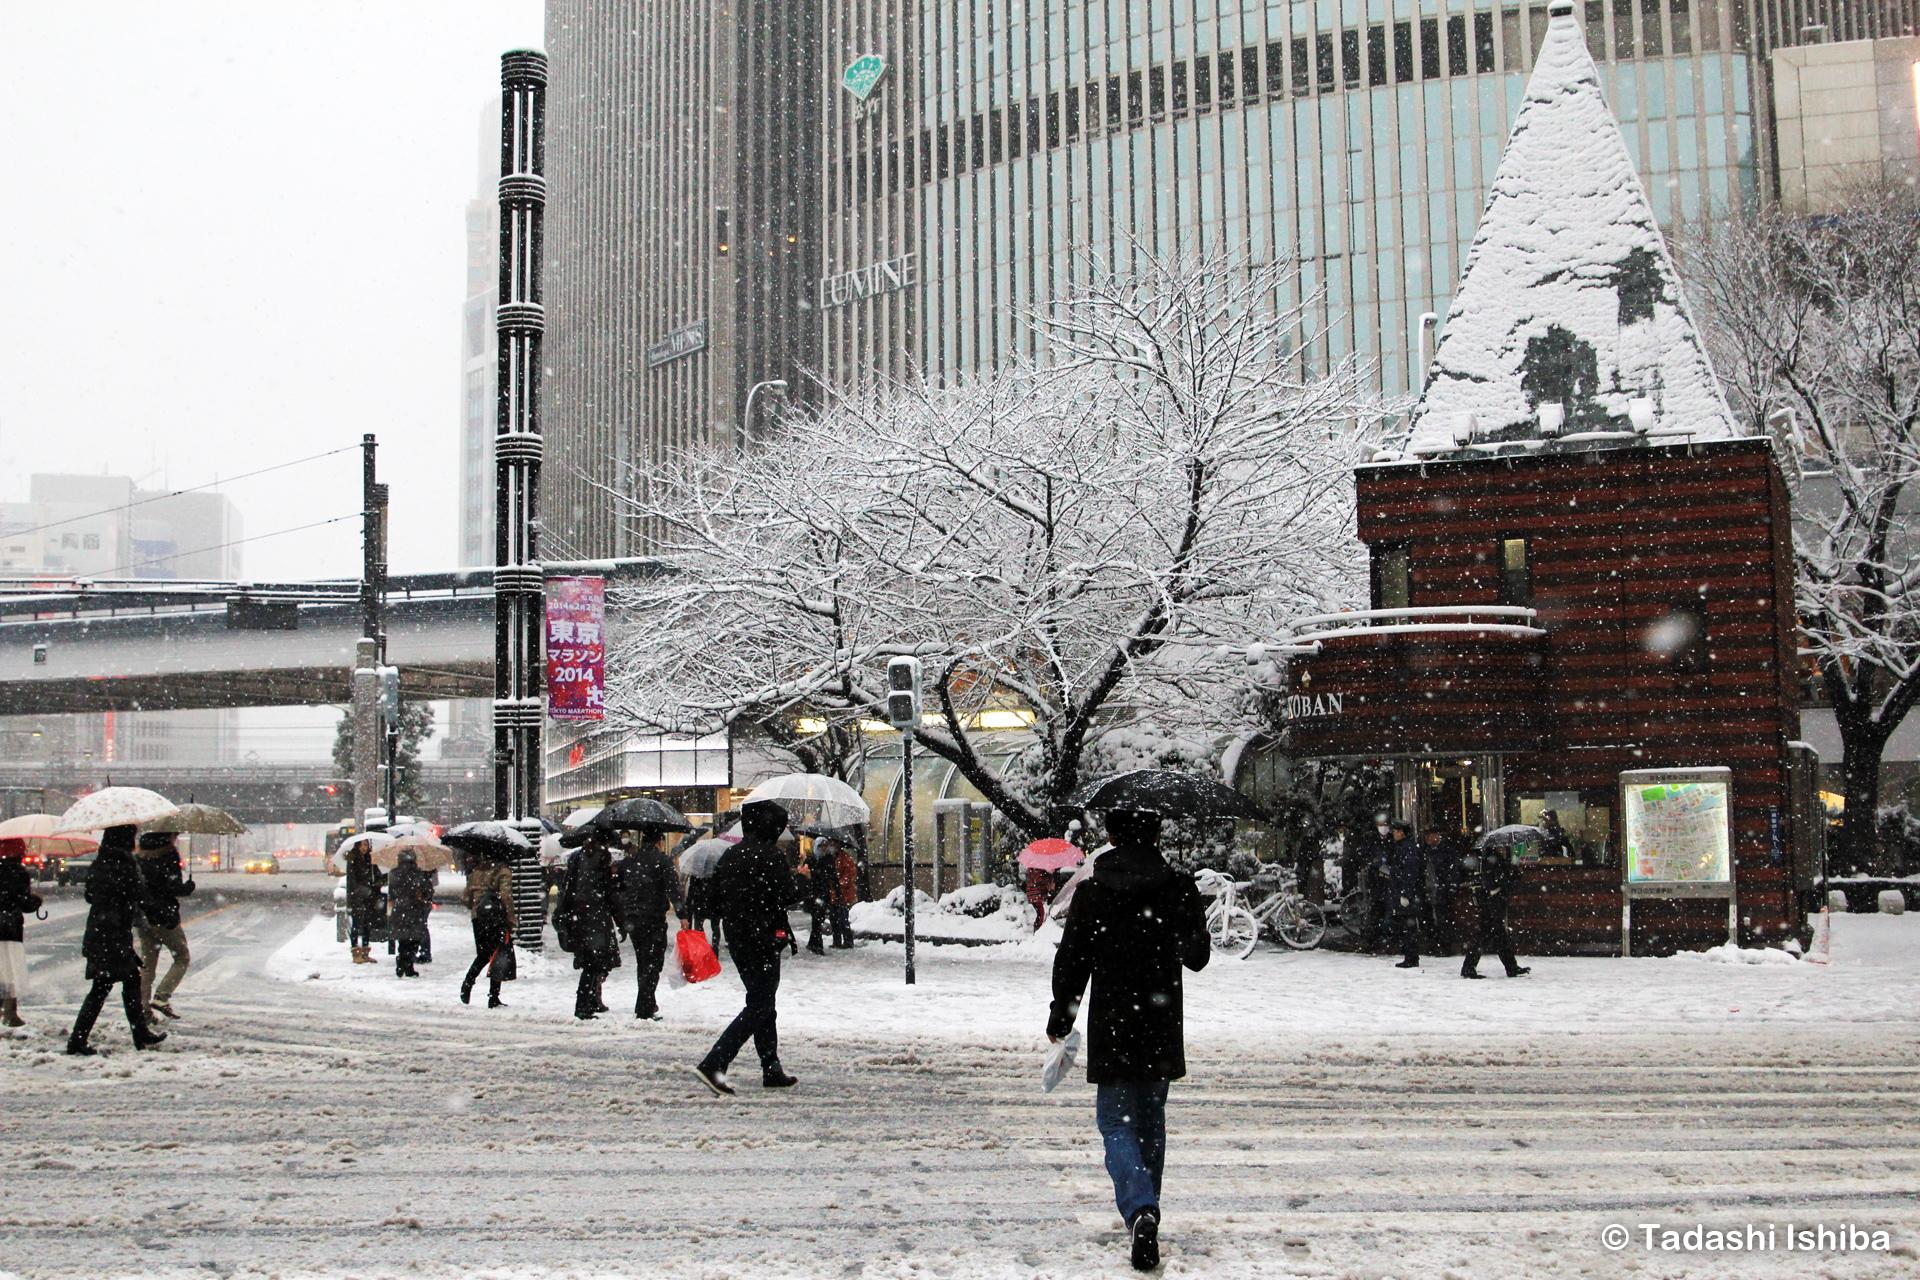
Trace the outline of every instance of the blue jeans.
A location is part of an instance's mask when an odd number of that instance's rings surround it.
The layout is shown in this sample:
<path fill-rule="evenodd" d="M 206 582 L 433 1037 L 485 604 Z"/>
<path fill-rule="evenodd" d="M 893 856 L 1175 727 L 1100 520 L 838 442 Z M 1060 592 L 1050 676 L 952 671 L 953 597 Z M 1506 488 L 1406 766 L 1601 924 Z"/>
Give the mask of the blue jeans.
<path fill-rule="evenodd" d="M 1167 1081 L 1139 1081 L 1097 1085 L 1096 1120 L 1104 1141 L 1106 1166 L 1113 1183 L 1117 1208 L 1129 1225 L 1140 1208 L 1159 1205 L 1165 1150 L 1165 1106 L 1169 1088 Z"/>

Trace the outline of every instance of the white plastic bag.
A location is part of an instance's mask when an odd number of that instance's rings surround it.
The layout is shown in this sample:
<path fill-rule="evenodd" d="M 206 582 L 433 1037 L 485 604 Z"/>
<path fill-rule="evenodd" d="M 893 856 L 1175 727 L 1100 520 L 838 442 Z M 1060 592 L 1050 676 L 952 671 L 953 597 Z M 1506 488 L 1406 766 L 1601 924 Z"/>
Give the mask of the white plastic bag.
<path fill-rule="evenodd" d="M 1044 1059 L 1041 1076 L 1043 1092 L 1051 1093 L 1074 1066 L 1081 1040 L 1081 1033 L 1076 1026 L 1062 1041 L 1051 1044 Z"/>

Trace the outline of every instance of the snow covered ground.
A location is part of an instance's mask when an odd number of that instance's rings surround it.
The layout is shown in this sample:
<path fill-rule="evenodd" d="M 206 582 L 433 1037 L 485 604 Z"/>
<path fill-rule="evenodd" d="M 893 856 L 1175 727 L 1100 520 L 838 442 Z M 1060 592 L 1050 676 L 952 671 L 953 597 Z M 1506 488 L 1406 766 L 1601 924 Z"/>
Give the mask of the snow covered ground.
<path fill-rule="evenodd" d="M 1833 918 L 1832 962 L 1824 966 L 1793 960 L 1782 952 L 1684 954 L 1669 958 L 1530 958 L 1531 976 L 1506 980 L 1496 959 L 1482 960 L 1483 983 L 1460 980 L 1457 959 L 1429 958 L 1418 971 L 1397 970 L 1391 957 L 1262 948 L 1243 961 L 1218 958 L 1187 980 L 1187 1033 L 1192 1043 L 1229 1050 L 1277 1038 L 1454 1034 L 1626 1034 L 1740 1028 L 1762 1022 L 1804 1025 L 1908 1023 L 1920 1012 L 1920 916 L 1840 915 Z M 779 998 L 781 1027 L 797 1033 L 988 1039 L 1005 1046 L 1036 1044 L 1044 1023 L 1056 927 L 1049 926 L 1025 943 L 985 947 L 919 945 L 915 986 L 903 984 L 904 945 L 866 942 L 854 951 L 789 957 Z M 432 920 L 437 960 L 417 982 L 396 980 L 390 963 L 354 967 L 328 919 L 317 919 L 270 961 L 268 974 L 349 1000 L 439 1007 L 451 1004 L 473 947 L 464 912 L 442 910 Z M 520 957 L 520 980 L 506 987 L 507 1018 L 539 1021 L 571 1016 L 576 975 L 567 954 L 550 949 L 543 957 Z M 673 1024 L 718 1028 L 740 1008 L 742 990 L 724 956 L 719 978 L 677 990 L 662 981 L 660 1011 Z M 615 1013 L 632 1009 L 631 951 L 605 987 Z"/>
<path fill-rule="evenodd" d="M 31 1030 L 0 1041 L 0 1167 L 6 1170 L 0 1273 L 25 1277 L 280 1280 L 1074 1280 L 1128 1276 L 1085 1084 L 1037 1089 L 1047 945 L 923 949 L 919 985 L 901 985 L 898 945 L 792 960 L 782 995 L 782 1041 L 799 1089 L 712 1100 L 686 1074 L 739 997 L 732 976 L 666 996 L 667 1022 L 573 1021 L 565 958 L 529 962 L 505 1012 L 458 1005 L 452 989 L 470 954 L 462 911 L 442 911 L 432 976 L 403 984 L 384 966 L 350 967 L 318 905 L 268 895 L 189 905 L 196 967 L 174 1002 L 184 1017 L 161 1052 L 134 1054 L 112 1019 L 102 1020 L 100 1059 L 63 1059 L 58 1044 L 81 986 L 78 912 L 30 924 Z M 1463 983 L 1438 961 L 1412 975 L 1379 958 L 1262 951 L 1193 978 L 1190 1076 L 1173 1090 L 1167 1186 L 1167 1277 L 1314 1280 L 1890 1280 L 1920 1273 L 1920 1006 L 1914 999 L 1920 934 L 1912 917 L 1839 919 L 1833 967 L 1677 960 L 1542 960 L 1527 980 Z M 1793 1222 L 1887 1232 L 1886 1249 L 1722 1253 L 1641 1248 L 1640 1223 L 1703 1228 Z M 1600 1233 L 1617 1224 L 1635 1233 L 1628 1249 L 1609 1250 Z M 630 965 L 609 983 L 616 1011 L 632 993 Z"/>

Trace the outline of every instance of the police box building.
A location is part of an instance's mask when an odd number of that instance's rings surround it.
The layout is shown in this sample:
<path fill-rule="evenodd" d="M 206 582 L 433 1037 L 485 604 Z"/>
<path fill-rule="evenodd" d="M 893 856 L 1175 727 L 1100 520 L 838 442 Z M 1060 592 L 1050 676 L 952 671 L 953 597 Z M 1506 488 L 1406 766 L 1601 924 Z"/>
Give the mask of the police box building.
<path fill-rule="evenodd" d="M 1284 750 L 1291 757 L 1391 762 L 1397 817 L 1467 836 L 1512 824 L 1552 828 L 1555 838 L 1523 845 L 1512 924 L 1523 951 L 1640 954 L 1738 941 L 1764 945 L 1801 932 L 1822 866 L 1813 756 L 1799 740 L 1788 498 L 1768 440 L 1741 434 L 1697 334 L 1649 200 L 1569 4 L 1553 13 L 1403 450 L 1384 451 L 1355 472 L 1359 532 L 1374 565 L 1371 610 L 1295 620 L 1270 648 L 1285 659 Z"/>

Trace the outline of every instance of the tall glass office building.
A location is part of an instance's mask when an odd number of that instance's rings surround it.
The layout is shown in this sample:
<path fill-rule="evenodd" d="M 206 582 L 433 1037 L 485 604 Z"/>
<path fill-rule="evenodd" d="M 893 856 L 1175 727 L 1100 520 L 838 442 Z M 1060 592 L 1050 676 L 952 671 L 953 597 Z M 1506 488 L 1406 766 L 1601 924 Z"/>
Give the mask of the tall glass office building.
<path fill-rule="evenodd" d="M 935 375 L 988 367 L 1031 340 L 1017 311 L 1063 293 L 1091 259 L 1124 266 L 1136 246 L 1297 260 L 1299 295 L 1325 299 L 1296 347 L 1306 369 L 1352 354 L 1376 365 L 1387 394 L 1414 389 L 1423 312 L 1444 314 L 1548 19 L 1546 3 L 1507 6 L 1464 0 L 1324 0 L 1276 5 L 1249 0 L 990 0 L 892 5 L 880 0 L 828 0 L 823 45 L 835 77 L 863 58 L 881 58 L 888 70 L 866 95 L 836 86 L 823 131 L 822 358 L 829 380 L 848 385 L 914 364 Z M 1818 6 L 1718 0 L 1582 0 L 1587 40 L 1661 222 L 1669 227 L 1772 195 L 1766 52 L 1801 40 L 1912 31 L 1915 0 Z"/>

